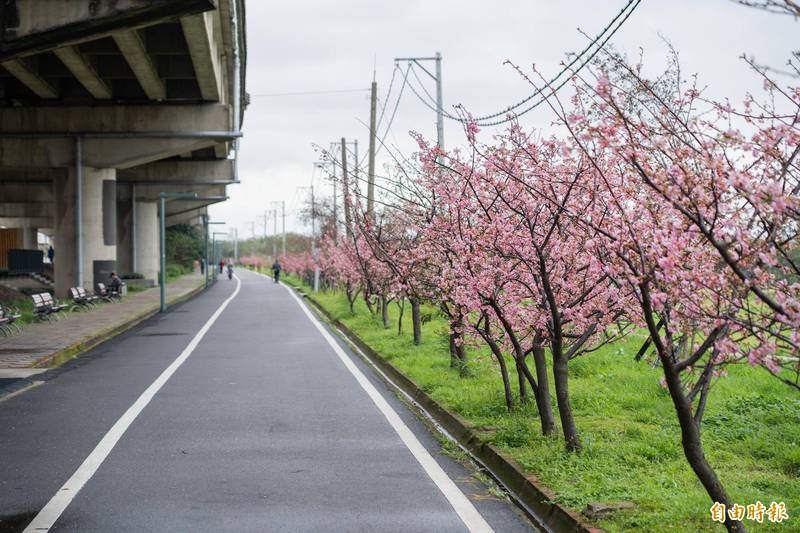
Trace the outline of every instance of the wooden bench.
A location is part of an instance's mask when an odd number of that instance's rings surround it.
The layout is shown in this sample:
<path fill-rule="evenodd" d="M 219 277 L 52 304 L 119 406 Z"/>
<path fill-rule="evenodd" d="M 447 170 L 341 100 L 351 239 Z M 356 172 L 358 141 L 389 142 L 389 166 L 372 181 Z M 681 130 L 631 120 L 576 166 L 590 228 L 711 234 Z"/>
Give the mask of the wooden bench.
<path fill-rule="evenodd" d="M 21 316 L 18 310 L 0 305 L 0 332 L 5 336 L 9 336 L 16 333 L 20 333 L 22 329 L 16 322 Z"/>

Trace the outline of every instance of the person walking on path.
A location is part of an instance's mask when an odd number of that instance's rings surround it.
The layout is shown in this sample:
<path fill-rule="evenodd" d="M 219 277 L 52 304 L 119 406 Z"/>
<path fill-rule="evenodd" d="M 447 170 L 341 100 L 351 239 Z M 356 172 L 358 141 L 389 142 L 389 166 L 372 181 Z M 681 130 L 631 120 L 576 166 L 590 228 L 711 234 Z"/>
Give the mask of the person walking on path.
<path fill-rule="evenodd" d="M 220 259 L 219 266 L 219 274 L 222 274 L 223 272 L 224 267 L 225 263 L 223 259 Z"/>
<path fill-rule="evenodd" d="M 51 264 L 53 264 L 54 256 L 54 249 L 52 245 L 51 244 L 48 248 L 47 252 L 47 256 L 50 263 Z"/>
<path fill-rule="evenodd" d="M 282 268 L 278 260 L 276 259 L 273 264 L 272 267 L 274 282 L 277 283 L 279 282 L 280 274 Z"/>

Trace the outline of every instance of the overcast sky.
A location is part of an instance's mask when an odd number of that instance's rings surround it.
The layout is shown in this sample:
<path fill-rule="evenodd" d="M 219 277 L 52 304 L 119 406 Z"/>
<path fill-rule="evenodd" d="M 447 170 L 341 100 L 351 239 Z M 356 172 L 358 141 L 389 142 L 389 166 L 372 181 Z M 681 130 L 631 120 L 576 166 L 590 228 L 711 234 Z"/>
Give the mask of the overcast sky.
<path fill-rule="evenodd" d="M 264 231 L 260 216 L 276 201 L 286 201 L 288 231 L 307 231 L 295 217 L 308 191 L 297 189 L 311 184 L 315 143 L 325 147 L 342 137 L 358 140 L 361 157 L 365 156 L 368 140 L 369 88 L 375 65 L 379 100 L 385 99 L 396 56 L 429 56 L 440 50 L 443 56 L 443 80 L 445 109 L 461 103 L 476 116 L 498 111 L 529 94 L 529 88 L 505 62 L 506 58 L 526 68 L 533 64 L 546 75 L 556 73 L 565 53 L 583 48 L 587 41 L 578 28 L 592 35 L 600 32 L 627 0 L 357 0 L 297 0 L 286 2 L 251 0 L 247 2 L 248 57 L 246 86 L 252 100 L 245 117 L 240 160 L 240 184 L 228 187 L 230 200 L 211 208 L 212 219 L 226 221 L 244 237 L 251 237 L 251 222 L 255 221 L 258 236 Z M 637 56 L 642 47 L 646 66 L 662 66 L 666 52 L 660 36 L 668 38 L 679 51 L 684 74 L 697 73 L 712 96 L 737 98 L 760 85 L 739 58 L 743 52 L 754 55 L 760 62 L 780 66 L 786 62 L 790 50 L 800 48 L 800 24 L 787 17 L 767 14 L 724 0 L 644 0 L 611 41 L 618 50 Z M 414 150 L 407 132 L 416 130 L 435 139 L 435 114 L 406 89 L 386 142 L 409 154 Z M 547 129 L 553 117 L 542 107 L 520 119 L 525 127 Z M 459 124 L 445 121 L 445 144 L 448 148 L 464 143 Z M 318 172 L 313 176 L 318 194 L 331 195 L 331 187 Z M 274 94 L 365 89 L 359 92 L 282 96 Z M 393 107 L 400 83 L 397 78 L 389 103 Z M 379 166 L 389 161 L 379 157 Z M 426 80 L 433 94 L 432 80 Z"/>

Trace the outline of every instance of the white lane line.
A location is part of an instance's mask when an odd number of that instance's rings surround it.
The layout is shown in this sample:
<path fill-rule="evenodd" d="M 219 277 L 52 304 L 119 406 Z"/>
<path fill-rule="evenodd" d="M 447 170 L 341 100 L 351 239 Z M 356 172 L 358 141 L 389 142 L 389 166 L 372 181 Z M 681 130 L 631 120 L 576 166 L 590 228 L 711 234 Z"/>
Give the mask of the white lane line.
<path fill-rule="evenodd" d="M 239 293 L 242 281 L 236 276 L 237 284 L 235 290 L 216 310 L 176 359 L 168 366 L 115 423 L 75 472 L 36 516 L 24 531 L 26 533 L 49 531 L 78 493 L 92 477 L 126 431 L 152 399 L 193 352 L 208 331 L 228 305 Z"/>
<path fill-rule="evenodd" d="M 287 289 L 309 319 L 325 339 L 339 358 L 372 400 L 428 475 L 447 499 L 469 531 L 488 533 L 493 531 L 489 525 L 465 495 L 448 476 L 427 450 L 370 381 L 365 376 L 316 317 L 300 299 L 293 290 L 282 284 Z"/>

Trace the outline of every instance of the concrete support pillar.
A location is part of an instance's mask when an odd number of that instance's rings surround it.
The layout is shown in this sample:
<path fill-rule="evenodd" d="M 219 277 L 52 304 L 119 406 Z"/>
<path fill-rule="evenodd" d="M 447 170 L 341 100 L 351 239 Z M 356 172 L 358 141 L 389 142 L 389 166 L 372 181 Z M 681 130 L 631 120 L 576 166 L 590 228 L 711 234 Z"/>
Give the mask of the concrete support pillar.
<path fill-rule="evenodd" d="M 110 271 L 116 269 L 117 244 L 116 187 L 116 170 L 82 167 L 81 172 L 81 220 L 76 221 L 76 192 L 77 178 L 75 168 L 70 168 L 66 178 L 54 180 L 55 208 L 55 259 L 54 264 L 56 295 L 65 297 L 69 288 L 80 284 L 92 291 L 98 282 L 108 283 Z M 78 235 L 80 235 L 81 261 L 78 266 Z"/>
<path fill-rule="evenodd" d="M 38 249 L 38 232 L 37 228 L 33 227 L 27 227 L 22 229 L 22 238 L 23 248 L 27 250 L 34 250 Z"/>
<path fill-rule="evenodd" d="M 117 268 L 120 273 L 127 273 L 136 271 L 134 264 L 134 252 L 133 248 L 135 239 L 134 234 L 134 214 L 135 210 L 133 202 L 132 185 L 127 184 L 117 183 L 117 190 Z"/>
<path fill-rule="evenodd" d="M 146 279 L 157 280 L 159 268 L 159 234 L 157 202 L 136 202 L 135 216 L 136 240 L 135 253 L 136 261 L 136 271 L 143 274 Z"/>

